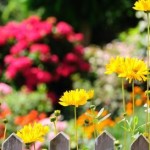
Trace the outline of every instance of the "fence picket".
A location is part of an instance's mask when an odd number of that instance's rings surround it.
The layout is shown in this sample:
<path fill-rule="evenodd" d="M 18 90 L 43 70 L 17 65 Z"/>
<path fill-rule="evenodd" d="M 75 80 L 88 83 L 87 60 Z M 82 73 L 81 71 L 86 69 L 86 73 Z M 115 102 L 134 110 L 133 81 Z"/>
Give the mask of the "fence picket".
<path fill-rule="evenodd" d="M 57 136 L 53 138 L 50 142 L 50 150 L 69 150 L 70 149 L 70 145 L 69 142 L 70 142 L 69 138 L 65 133 L 61 132 L 60 133 L 56 135 Z"/>
<path fill-rule="evenodd" d="M 65 133 L 61 132 L 60 131 L 50 142 L 50 150 L 70 150 L 70 140 L 68 136 Z M 98 136 L 95 142 L 95 150 L 114 150 L 114 140 L 113 136 L 108 133 L 109 132 L 104 131 L 101 135 Z M 23 150 L 24 148 L 24 144 L 20 138 L 14 133 L 12 133 L 2 144 L 2 150 Z M 142 135 L 141 135 L 132 143 L 131 148 L 131 150 L 149 150 L 149 143 L 147 139 Z"/>
<path fill-rule="evenodd" d="M 21 139 L 18 137 L 13 133 L 3 142 L 2 146 L 2 150 L 23 150 L 23 145 L 24 145 Z"/>
<path fill-rule="evenodd" d="M 146 138 L 142 135 L 140 135 L 133 143 L 131 146 L 131 150 L 149 150 L 149 143 Z"/>
<path fill-rule="evenodd" d="M 95 142 L 95 150 L 114 150 L 114 139 L 110 134 L 105 131 L 100 135 L 98 136 Z"/>

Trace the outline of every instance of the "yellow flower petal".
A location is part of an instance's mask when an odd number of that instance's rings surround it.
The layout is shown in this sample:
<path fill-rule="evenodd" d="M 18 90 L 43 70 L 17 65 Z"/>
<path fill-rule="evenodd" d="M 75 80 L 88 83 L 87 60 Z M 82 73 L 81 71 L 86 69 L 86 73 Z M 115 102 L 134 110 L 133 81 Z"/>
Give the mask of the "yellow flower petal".
<path fill-rule="evenodd" d="M 43 137 L 48 133 L 49 129 L 49 127 L 47 126 L 43 126 L 42 124 L 38 123 L 35 122 L 33 125 L 29 124 L 30 125 L 25 125 L 21 130 L 17 131 L 17 136 L 21 138 L 22 139 L 24 143 L 30 143 L 38 141 L 43 142 L 44 140 L 44 138 Z"/>
<path fill-rule="evenodd" d="M 135 2 L 133 9 L 141 11 L 145 11 L 146 12 L 150 11 L 150 0 L 139 0 Z"/>
<path fill-rule="evenodd" d="M 67 106 L 72 105 L 76 107 L 80 106 L 78 105 L 82 105 L 86 104 L 87 100 L 92 98 L 94 95 L 94 91 L 92 90 L 88 91 L 88 92 L 83 89 L 75 89 L 77 90 L 66 91 L 63 95 L 59 100 L 60 100 L 59 104 L 61 104 L 63 106 Z"/>

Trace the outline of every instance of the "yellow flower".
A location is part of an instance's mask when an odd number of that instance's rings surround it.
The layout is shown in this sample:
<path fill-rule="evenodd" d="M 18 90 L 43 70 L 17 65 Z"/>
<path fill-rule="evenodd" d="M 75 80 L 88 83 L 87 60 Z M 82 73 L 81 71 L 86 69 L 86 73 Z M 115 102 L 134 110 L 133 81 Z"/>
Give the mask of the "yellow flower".
<path fill-rule="evenodd" d="M 87 92 L 89 97 L 88 99 L 90 99 L 94 97 L 94 90 L 90 90 Z"/>
<path fill-rule="evenodd" d="M 147 80 L 148 69 L 147 66 L 144 61 L 140 60 L 136 58 L 127 58 L 119 57 L 119 56 L 115 58 L 111 58 L 110 62 L 106 66 L 106 72 L 105 72 L 106 74 L 117 73 L 118 75 L 118 77 L 122 77 L 128 79 L 130 84 L 132 80 L 145 81 Z"/>
<path fill-rule="evenodd" d="M 117 58 L 112 57 L 110 60 L 110 61 L 106 66 L 106 70 L 105 74 L 109 74 L 116 73 L 118 74 L 122 72 L 123 71 L 122 68 L 124 62 L 124 58 L 119 56 L 115 57 Z"/>
<path fill-rule="evenodd" d="M 17 136 L 21 138 L 22 139 L 24 143 L 31 143 L 37 141 L 43 142 L 44 140 L 44 136 L 48 133 L 49 129 L 49 127 L 47 126 L 43 126 L 42 124 L 38 123 L 35 122 L 33 125 L 29 124 L 30 125 L 25 125 L 21 130 L 17 131 Z"/>
<path fill-rule="evenodd" d="M 150 0 L 139 0 L 135 2 L 133 9 L 141 11 L 145 11 L 146 12 L 150 11 Z"/>
<path fill-rule="evenodd" d="M 147 80 L 148 69 L 147 66 L 144 61 L 140 60 L 136 58 L 125 58 L 124 65 L 122 66 L 123 70 L 123 72 L 119 73 L 118 77 L 123 77 L 127 79 L 127 81 L 128 79 L 130 84 L 132 80 L 145 81 Z"/>
<path fill-rule="evenodd" d="M 58 103 L 64 106 L 75 105 L 73 106 L 78 107 L 79 105 L 83 105 L 86 104 L 87 100 L 92 98 L 94 94 L 94 91 L 93 90 L 87 91 L 86 91 L 83 89 L 75 89 L 77 90 L 66 91 L 63 95 L 59 100 L 61 101 Z"/>

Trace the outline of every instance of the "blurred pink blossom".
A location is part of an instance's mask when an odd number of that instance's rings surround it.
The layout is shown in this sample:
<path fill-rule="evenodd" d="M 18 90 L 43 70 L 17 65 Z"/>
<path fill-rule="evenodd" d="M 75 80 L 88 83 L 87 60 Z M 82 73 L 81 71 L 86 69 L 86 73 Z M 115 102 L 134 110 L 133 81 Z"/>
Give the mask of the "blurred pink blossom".
<path fill-rule="evenodd" d="M 6 95 L 11 93 L 12 91 L 12 87 L 5 83 L 0 82 L 0 94 Z"/>
<path fill-rule="evenodd" d="M 83 34 L 81 33 L 71 33 L 73 34 L 69 34 L 67 38 L 69 40 L 67 41 L 74 42 L 82 42 L 84 38 Z"/>
<path fill-rule="evenodd" d="M 46 118 L 40 121 L 39 122 L 43 125 L 49 125 L 50 129 L 50 132 L 48 133 L 46 141 L 49 143 L 49 141 L 55 137 L 56 136 L 54 132 L 54 127 L 53 123 L 51 123 L 49 118 Z M 57 121 L 56 126 L 58 132 L 64 131 L 67 127 L 68 126 L 66 121 Z M 44 143 L 38 142 L 35 143 L 36 150 L 40 150 L 40 149 L 43 144 Z M 32 145 L 31 150 L 34 150 L 34 146 L 33 147 Z"/>
<path fill-rule="evenodd" d="M 6 70 L 6 77 L 9 79 L 13 79 L 16 75 L 17 73 L 25 70 L 31 66 L 32 64 L 32 60 L 30 58 L 23 56 L 25 57 L 21 57 L 14 59 L 16 60 L 11 62 L 10 60 L 10 64 L 9 64 L 7 69 Z"/>
<path fill-rule="evenodd" d="M 73 31 L 73 30 L 72 26 L 65 22 L 62 21 L 60 22 L 56 25 L 56 32 L 61 35 L 68 35 L 72 33 Z"/>

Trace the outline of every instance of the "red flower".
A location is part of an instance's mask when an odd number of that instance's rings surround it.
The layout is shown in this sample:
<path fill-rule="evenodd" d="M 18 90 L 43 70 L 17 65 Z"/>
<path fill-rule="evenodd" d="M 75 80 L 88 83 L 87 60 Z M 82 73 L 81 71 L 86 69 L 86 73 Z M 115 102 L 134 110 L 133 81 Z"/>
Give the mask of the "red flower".
<path fill-rule="evenodd" d="M 29 89 L 30 87 L 31 89 L 35 87 L 37 84 L 42 83 L 47 83 L 51 81 L 52 80 L 52 76 L 49 72 L 45 71 L 42 70 L 42 69 L 34 67 L 35 68 L 31 68 L 24 71 L 24 73 L 23 73 L 26 79 L 26 83 Z"/>
<path fill-rule="evenodd" d="M 0 124 L 0 138 L 1 140 L 4 136 L 5 125 L 4 124 Z"/>
<path fill-rule="evenodd" d="M 65 57 L 65 59 L 64 60 L 70 63 L 76 63 L 78 60 L 78 56 L 73 53 L 68 53 Z"/>
<path fill-rule="evenodd" d="M 5 64 L 7 65 L 11 63 L 17 59 L 12 55 L 6 55 L 4 59 Z"/>
<path fill-rule="evenodd" d="M 44 44 L 32 44 L 30 48 L 30 52 L 38 52 L 42 54 L 46 54 L 50 52 L 50 47 L 48 45 Z"/>
<path fill-rule="evenodd" d="M 13 79 L 19 71 L 20 72 L 21 72 L 29 68 L 29 66 L 30 68 L 32 64 L 32 60 L 30 58 L 26 57 L 19 57 L 21 58 L 17 58 L 10 63 L 6 71 L 6 77 L 10 79 Z"/>
<path fill-rule="evenodd" d="M 64 64 L 66 63 L 59 65 L 56 70 L 56 73 L 61 76 L 66 77 L 67 77 L 73 73 L 76 69 L 76 67 L 72 65 L 72 66 L 68 64 Z"/>
<path fill-rule="evenodd" d="M 28 44 L 25 40 L 21 40 L 23 41 L 20 41 L 11 47 L 10 52 L 12 54 L 18 54 L 27 48 Z"/>
<path fill-rule="evenodd" d="M 84 49 L 82 45 L 76 45 L 73 50 L 74 52 L 80 55 L 83 55 Z"/>
<path fill-rule="evenodd" d="M 72 34 L 71 34 L 67 37 L 68 41 L 73 42 L 82 42 L 84 38 L 83 34 L 81 33 L 74 33 Z"/>
<path fill-rule="evenodd" d="M 14 123 L 17 125 L 23 126 L 29 124 L 30 123 L 34 123 L 35 121 L 39 121 L 47 117 L 45 113 L 39 113 L 39 112 L 35 110 L 31 110 L 29 113 L 29 114 L 22 116 L 20 116 L 16 117 Z"/>
<path fill-rule="evenodd" d="M 57 55 L 54 54 L 50 56 L 50 61 L 51 63 L 55 63 L 55 64 L 59 62 L 59 59 Z"/>
<path fill-rule="evenodd" d="M 66 36 L 67 35 L 72 33 L 73 31 L 73 30 L 72 26 L 71 26 L 65 22 L 62 21 L 60 22 L 56 25 L 56 31 L 58 34 Z"/>
<path fill-rule="evenodd" d="M 0 119 L 4 119 L 5 118 L 9 115 L 11 114 L 11 110 L 10 109 L 7 105 L 6 103 L 2 103 L 0 109 L 1 110 L 0 113 Z"/>

